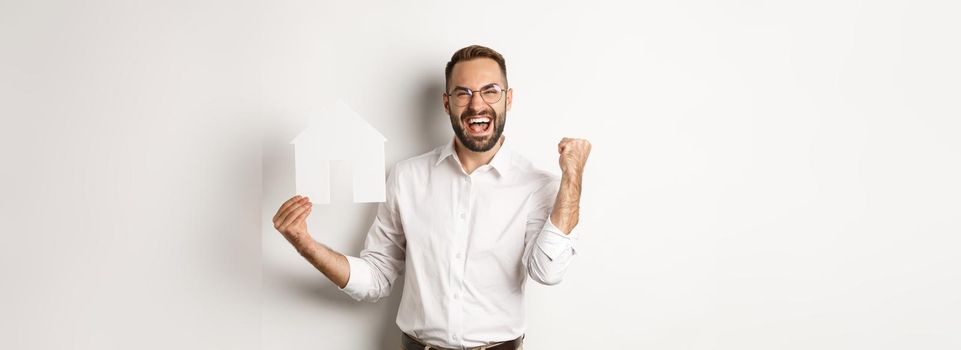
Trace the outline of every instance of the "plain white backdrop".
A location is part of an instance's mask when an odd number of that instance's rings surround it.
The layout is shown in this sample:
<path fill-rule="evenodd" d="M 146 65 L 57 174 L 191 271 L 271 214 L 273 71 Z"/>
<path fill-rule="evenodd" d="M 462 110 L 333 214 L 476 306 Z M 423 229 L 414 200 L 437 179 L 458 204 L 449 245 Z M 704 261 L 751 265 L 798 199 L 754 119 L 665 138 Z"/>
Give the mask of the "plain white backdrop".
<path fill-rule="evenodd" d="M 429 150 L 453 136 L 441 103 L 444 65 L 456 49 L 472 44 L 488 45 L 505 55 L 515 103 L 507 118 L 507 141 L 541 168 L 557 171 L 556 144 L 563 136 L 590 138 L 594 148 L 586 169 L 578 257 L 564 282 L 552 288 L 529 282 L 527 349 L 889 349 L 961 347 L 961 218 L 961 127 L 958 4 L 946 1 L 839 1 L 777 2 L 747 1 L 619 2 L 516 2 L 106 1 L 5 1 L 0 4 L 0 227 L 5 243 L 0 246 L 0 347 L 14 349 L 396 349 L 399 332 L 394 324 L 400 286 L 390 298 L 374 304 L 354 302 L 302 259 L 271 226 L 270 217 L 294 191 L 292 138 L 328 104 L 341 98 L 387 137 L 385 166 Z M 347 254 L 358 254 L 377 204 L 351 204 L 348 165 L 334 163 L 332 204 L 315 207 L 308 226 L 316 239 Z"/>

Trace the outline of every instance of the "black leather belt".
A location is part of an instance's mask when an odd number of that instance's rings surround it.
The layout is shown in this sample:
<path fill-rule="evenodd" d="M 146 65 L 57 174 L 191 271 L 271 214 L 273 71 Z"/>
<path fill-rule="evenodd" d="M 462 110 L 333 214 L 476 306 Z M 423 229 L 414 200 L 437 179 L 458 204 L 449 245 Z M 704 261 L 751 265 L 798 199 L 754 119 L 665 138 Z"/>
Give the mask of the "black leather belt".
<path fill-rule="evenodd" d="M 402 342 L 404 350 L 447 350 L 449 349 L 431 346 L 427 344 L 424 344 L 405 333 L 403 333 Z M 487 347 L 488 350 L 516 350 L 522 346 L 524 336 L 522 335 L 516 339 L 507 341 L 492 347 Z"/>

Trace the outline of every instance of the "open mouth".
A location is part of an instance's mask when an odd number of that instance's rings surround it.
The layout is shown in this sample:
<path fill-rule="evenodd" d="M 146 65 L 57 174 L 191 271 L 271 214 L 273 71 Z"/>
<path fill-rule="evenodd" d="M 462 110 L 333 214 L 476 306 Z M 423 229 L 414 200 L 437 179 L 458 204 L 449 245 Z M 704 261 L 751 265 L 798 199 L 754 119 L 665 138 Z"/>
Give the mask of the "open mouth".
<path fill-rule="evenodd" d="M 479 136 L 490 133 L 491 129 L 492 119 L 487 116 L 482 115 L 468 118 L 465 120 L 466 126 L 465 128 L 468 132 L 470 134 Z"/>

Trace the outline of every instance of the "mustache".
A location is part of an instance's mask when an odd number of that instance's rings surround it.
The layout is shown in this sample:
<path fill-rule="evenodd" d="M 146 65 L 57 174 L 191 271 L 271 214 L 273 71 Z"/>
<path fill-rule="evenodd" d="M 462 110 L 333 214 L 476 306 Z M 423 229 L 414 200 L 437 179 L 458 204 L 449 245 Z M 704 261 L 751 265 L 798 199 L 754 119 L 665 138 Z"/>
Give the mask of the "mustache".
<path fill-rule="evenodd" d="M 471 108 L 469 108 L 463 112 L 460 119 L 464 119 L 476 116 L 480 116 L 485 115 L 489 116 L 493 118 L 497 116 L 497 112 L 490 108 L 479 111 Z"/>

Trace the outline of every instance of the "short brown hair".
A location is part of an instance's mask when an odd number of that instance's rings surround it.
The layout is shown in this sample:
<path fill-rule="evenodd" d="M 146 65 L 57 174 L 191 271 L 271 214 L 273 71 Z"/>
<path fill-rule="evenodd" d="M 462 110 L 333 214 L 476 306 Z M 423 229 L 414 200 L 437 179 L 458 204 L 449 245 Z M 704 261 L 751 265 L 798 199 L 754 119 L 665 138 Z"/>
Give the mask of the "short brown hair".
<path fill-rule="evenodd" d="M 455 64 L 461 61 L 467 61 L 478 58 L 490 58 L 498 63 L 506 85 L 507 81 L 506 63 L 502 55 L 493 49 L 484 46 L 476 45 L 471 45 L 458 50 L 452 55 L 451 60 L 447 63 L 445 71 L 445 91 L 449 90 L 449 85 L 452 71 Z"/>

